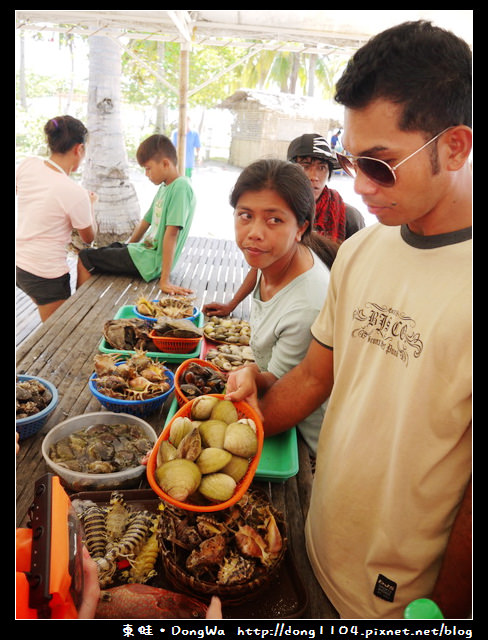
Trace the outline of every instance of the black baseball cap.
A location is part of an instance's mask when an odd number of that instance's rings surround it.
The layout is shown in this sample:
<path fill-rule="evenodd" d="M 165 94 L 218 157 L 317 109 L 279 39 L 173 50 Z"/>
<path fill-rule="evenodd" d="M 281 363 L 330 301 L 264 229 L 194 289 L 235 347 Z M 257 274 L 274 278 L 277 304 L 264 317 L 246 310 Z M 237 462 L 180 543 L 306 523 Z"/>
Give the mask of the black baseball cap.
<path fill-rule="evenodd" d="M 298 157 L 310 157 L 320 159 L 327 162 L 332 170 L 340 168 L 335 155 L 331 150 L 327 141 L 323 136 L 315 133 L 305 134 L 291 141 L 287 153 L 287 159 L 293 162 Z"/>

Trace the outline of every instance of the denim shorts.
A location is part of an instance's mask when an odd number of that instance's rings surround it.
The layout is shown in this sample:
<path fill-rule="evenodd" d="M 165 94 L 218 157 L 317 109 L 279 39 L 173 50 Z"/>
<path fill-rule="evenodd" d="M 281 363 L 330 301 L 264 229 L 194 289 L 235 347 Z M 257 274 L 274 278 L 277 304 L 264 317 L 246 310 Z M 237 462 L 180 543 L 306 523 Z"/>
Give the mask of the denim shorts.
<path fill-rule="evenodd" d="M 37 305 L 43 305 L 62 300 L 68 299 L 71 295 L 70 274 L 69 272 L 59 277 L 50 279 L 41 277 L 28 272 L 16 266 L 16 283 L 18 287 L 34 300 Z"/>
<path fill-rule="evenodd" d="M 89 248 L 83 249 L 79 252 L 78 257 L 86 269 L 92 274 L 99 273 L 109 273 L 122 275 L 140 275 L 135 265 L 130 256 L 127 245 L 119 242 L 115 242 L 107 246 L 98 248 Z"/>

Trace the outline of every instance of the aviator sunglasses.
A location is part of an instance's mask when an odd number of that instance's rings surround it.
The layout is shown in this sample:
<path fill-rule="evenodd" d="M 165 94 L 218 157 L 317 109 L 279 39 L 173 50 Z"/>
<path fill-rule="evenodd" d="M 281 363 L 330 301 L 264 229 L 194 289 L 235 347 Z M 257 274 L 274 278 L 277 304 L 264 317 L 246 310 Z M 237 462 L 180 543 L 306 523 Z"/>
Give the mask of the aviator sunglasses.
<path fill-rule="evenodd" d="M 452 126 L 445 129 L 438 134 L 418 149 L 405 158 L 393 167 L 382 160 L 365 156 L 356 156 L 337 153 L 337 160 L 342 169 L 351 177 L 356 178 L 358 169 L 368 178 L 381 186 L 388 187 L 394 186 L 397 178 L 395 172 L 398 168 L 408 160 L 424 149 L 447 131 L 452 128 Z"/>

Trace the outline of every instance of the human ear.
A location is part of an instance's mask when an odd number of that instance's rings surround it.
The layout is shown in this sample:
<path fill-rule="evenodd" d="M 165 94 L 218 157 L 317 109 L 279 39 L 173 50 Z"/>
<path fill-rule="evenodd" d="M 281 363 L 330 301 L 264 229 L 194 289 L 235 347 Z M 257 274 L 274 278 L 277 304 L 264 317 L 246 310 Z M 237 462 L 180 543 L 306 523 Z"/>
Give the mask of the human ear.
<path fill-rule="evenodd" d="M 302 226 L 298 228 L 297 235 L 296 233 L 296 238 L 297 242 L 300 242 L 306 230 L 309 225 L 309 221 L 307 219 Z"/>
<path fill-rule="evenodd" d="M 85 146 L 83 143 L 79 143 L 74 147 L 75 155 L 75 156 L 79 158 L 83 158 L 85 154 Z"/>
<path fill-rule="evenodd" d="M 457 171 L 465 164 L 469 157 L 472 147 L 472 129 L 464 125 L 459 125 L 446 132 L 445 137 L 445 147 L 446 169 L 450 171 Z"/>

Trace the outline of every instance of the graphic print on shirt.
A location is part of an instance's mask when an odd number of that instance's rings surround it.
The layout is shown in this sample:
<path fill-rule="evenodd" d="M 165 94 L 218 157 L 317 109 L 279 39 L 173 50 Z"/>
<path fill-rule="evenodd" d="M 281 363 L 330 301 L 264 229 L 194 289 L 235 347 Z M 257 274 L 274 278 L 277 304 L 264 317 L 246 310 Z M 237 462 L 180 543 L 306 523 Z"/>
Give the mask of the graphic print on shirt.
<path fill-rule="evenodd" d="M 355 322 L 355 327 L 352 332 L 352 337 L 361 338 L 383 350 L 385 354 L 398 358 L 408 367 L 411 354 L 416 359 L 422 354 L 423 346 L 419 332 L 415 330 L 416 324 L 414 320 L 402 311 L 393 309 L 387 305 L 382 305 L 372 302 L 368 302 L 361 308 L 356 308 L 352 315 Z"/>
<path fill-rule="evenodd" d="M 153 206 L 152 220 L 151 224 L 149 228 L 146 232 L 143 239 L 144 245 L 148 248 L 152 248 L 157 249 L 157 244 L 156 235 L 161 218 L 162 214 L 163 206 L 163 202 L 164 198 L 162 197 L 155 199 Z"/>

